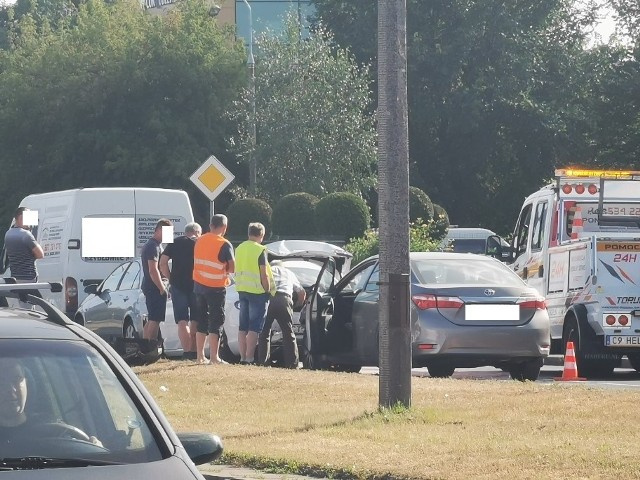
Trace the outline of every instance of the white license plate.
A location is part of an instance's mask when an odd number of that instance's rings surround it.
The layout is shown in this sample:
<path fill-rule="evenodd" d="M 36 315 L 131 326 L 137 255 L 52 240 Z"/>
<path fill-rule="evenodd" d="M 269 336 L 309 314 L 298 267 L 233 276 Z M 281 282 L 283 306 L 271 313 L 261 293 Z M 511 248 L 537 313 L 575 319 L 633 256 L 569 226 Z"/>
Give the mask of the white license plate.
<path fill-rule="evenodd" d="M 519 320 L 520 316 L 520 309 L 519 305 L 465 305 L 465 319 L 468 321 L 512 321 Z"/>
<path fill-rule="evenodd" d="M 640 347 L 640 335 L 605 335 L 605 345 L 613 347 Z"/>

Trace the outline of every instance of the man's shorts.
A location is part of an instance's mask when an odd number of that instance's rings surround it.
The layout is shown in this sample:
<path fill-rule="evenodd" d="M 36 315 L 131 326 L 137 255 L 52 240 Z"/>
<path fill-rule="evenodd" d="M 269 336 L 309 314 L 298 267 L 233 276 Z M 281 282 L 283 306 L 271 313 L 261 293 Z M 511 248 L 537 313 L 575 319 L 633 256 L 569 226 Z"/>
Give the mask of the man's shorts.
<path fill-rule="evenodd" d="M 158 292 L 153 291 L 145 293 L 146 303 L 148 315 L 148 319 L 152 321 L 160 322 L 164 322 L 165 318 L 166 309 L 167 297 L 166 295 L 162 295 Z"/>
<path fill-rule="evenodd" d="M 194 292 L 187 293 L 183 290 L 172 285 L 171 284 L 170 289 L 175 322 L 177 324 L 181 321 L 185 320 L 198 321 L 202 320 L 196 301 L 196 296 Z"/>
<path fill-rule="evenodd" d="M 267 309 L 270 297 L 269 293 L 259 294 L 255 294 L 244 292 L 238 292 L 240 309 L 239 316 L 239 331 L 252 331 L 257 333 L 261 332 L 265 322 Z"/>

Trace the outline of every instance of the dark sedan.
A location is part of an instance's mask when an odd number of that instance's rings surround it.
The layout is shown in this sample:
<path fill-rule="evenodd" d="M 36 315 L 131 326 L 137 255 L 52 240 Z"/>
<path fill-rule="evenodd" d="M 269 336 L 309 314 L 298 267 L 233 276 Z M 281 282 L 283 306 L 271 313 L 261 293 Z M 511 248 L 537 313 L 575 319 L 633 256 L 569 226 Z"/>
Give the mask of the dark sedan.
<path fill-rule="evenodd" d="M 549 319 L 545 301 L 536 290 L 527 286 L 512 270 L 493 258 L 479 255 L 435 252 L 410 253 L 411 276 L 410 311 L 413 367 L 427 367 L 432 377 L 448 377 L 458 368 L 493 366 L 509 371 L 514 380 L 536 380 L 550 346 Z M 333 265 L 328 261 L 319 276 L 317 287 L 309 298 L 304 314 L 305 336 L 302 357 L 305 368 L 330 368 L 347 371 L 357 371 L 363 366 L 378 365 L 378 335 L 379 265 L 377 257 L 372 257 L 355 266 L 338 282 L 334 284 Z"/>

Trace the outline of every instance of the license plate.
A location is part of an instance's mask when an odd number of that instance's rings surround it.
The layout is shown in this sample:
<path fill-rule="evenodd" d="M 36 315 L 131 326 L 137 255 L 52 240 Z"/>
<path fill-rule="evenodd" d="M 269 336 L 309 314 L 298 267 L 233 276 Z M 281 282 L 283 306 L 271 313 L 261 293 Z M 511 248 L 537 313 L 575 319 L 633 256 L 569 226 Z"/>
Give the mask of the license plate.
<path fill-rule="evenodd" d="M 520 309 L 519 305 L 465 305 L 465 319 L 468 321 L 512 321 L 519 320 L 520 316 Z"/>
<path fill-rule="evenodd" d="M 605 335 L 605 345 L 612 347 L 640 347 L 640 335 Z"/>

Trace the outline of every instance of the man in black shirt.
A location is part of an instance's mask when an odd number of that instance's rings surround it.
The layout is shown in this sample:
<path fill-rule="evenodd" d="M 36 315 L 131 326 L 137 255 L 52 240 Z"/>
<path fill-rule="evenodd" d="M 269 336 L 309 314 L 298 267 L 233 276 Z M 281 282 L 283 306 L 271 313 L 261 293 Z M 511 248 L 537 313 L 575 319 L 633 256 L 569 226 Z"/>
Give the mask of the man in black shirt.
<path fill-rule="evenodd" d="M 196 241 L 202 234 L 201 226 L 195 222 L 185 225 L 185 235 L 176 238 L 172 244 L 167 245 L 161 256 L 159 265 L 162 275 L 170 280 L 170 293 L 172 301 L 175 321 L 178 326 L 178 334 L 183 350 L 183 358 L 196 360 L 196 341 L 197 323 L 200 319 L 193 287 L 194 246 Z M 171 269 L 169 269 L 169 260 L 171 260 Z"/>
<path fill-rule="evenodd" d="M 171 220 L 166 219 L 160 219 L 157 223 L 153 235 L 142 248 L 141 256 L 143 271 L 142 291 L 145 296 L 148 315 L 147 323 L 143 327 L 144 340 L 157 340 L 161 322 L 165 321 L 165 315 L 167 296 L 168 292 L 161 276 L 158 265 L 162 249 L 161 245 L 162 239 L 162 227 L 167 226 L 172 226 Z"/>

